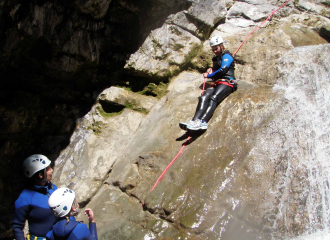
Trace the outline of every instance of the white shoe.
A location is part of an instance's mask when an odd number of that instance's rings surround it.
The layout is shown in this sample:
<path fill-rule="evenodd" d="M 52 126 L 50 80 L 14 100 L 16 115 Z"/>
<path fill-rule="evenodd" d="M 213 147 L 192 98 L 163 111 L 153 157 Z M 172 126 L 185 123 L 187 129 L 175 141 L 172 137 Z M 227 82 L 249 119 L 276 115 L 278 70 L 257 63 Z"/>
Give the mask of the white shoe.
<path fill-rule="evenodd" d="M 207 128 L 207 123 L 203 120 L 196 119 L 196 120 L 191 123 L 192 124 L 187 125 L 187 129 L 192 130 L 206 130 Z"/>
<path fill-rule="evenodd" d="M 180 122 L 179 125 L 181 129 L 186 130 L 187 130 L 187 126 L 192 124 L 194 121 L 195 120 L 190 120 L 187 122 Z"/>

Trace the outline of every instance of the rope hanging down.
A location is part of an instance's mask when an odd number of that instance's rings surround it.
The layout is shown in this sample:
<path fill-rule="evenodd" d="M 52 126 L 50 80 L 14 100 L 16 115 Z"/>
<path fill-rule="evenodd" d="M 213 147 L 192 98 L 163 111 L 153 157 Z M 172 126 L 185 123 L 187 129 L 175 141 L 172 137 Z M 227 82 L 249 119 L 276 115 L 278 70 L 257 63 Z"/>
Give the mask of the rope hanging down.
<path fill-rule="evenodd" d="M 150 191 L 150 192 L 153 191 L 158 184 L 162 179 L 165 174 L 170 167 L 172 165 L 182 152 L 187 143 L 190 141 L 191 137 L 192 136 L 189 136 L 186 141 L 182 146 L 180 150 L 173 160 L 170 163 L 165 169 L 159 177 L 155 183 L 153 187 Z"/>
<path fill-rule="evenodd" d="M 286 5 L 290 0 L 288 0 L 283 4 L 280 7 L 274 11 L 272 11 L 270 15 L 257 27 L 247 36 L 235 51 L 232 55 L 234 57 L 235 55 L 246 41 L 248 37 L 249 37 L 258 29 L 266 22 L 271 18 L 273 14 Z"/>
<path fill-rule="evenodd" d="M 183 145 L 178 153 L 170 163 L 164 170 L 159 177 L 155 183 L 150 191 L 151 192 L 155 189 L 159 182 L 161 181 L 163 177 L 170 167 L 177 159 L 180 155 L 187 144 L 188 144 L 191 139 L 191 135 L 189 135 L 189 136 Z M 265 21 L 264 21 L 247 36 L 235 51 L 232 55 L 234 56 L 246 41 L 249 36 L 250 36 L 258 29 L 267 21 L 270 19 L 272 15 L 287 4 L 290 0 L 288 0 L 283 4 L 280 7 L 274 11 L 272 11 L 270 15 L 267 17 Z M 203 95 L 205 88 L 205 84 L 206 78 L 204 78 L 203 88 L 201 96 L 202 95 Z M 144 203 L 141 204 L 144 205 Z"/>

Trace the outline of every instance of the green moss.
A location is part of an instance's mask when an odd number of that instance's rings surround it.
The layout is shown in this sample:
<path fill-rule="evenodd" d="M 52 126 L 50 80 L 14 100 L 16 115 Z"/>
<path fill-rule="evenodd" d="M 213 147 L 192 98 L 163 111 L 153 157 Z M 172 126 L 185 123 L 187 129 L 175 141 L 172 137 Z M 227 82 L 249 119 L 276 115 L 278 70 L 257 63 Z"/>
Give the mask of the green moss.
<path fill-rule="evenodd" d="M 101 133 L 101 123 L 99 122 L 93 122 L 89 127 L 88 125 L 87 130 L 92 130 L 94 134 L 98 135 L 99 134 Z"/>
<path fill-rule="evenodd" d="M 176 44 L 171 46 L 172 48 L 172 50 L 176 51 L 180 51 L 183 47 L 184 49 L 184 45 L 180 44 Z"/>
<path fill-rule="evenodd" d="M 170 28 L 169 26 L 169 30 L 172 31 L 170 32 L 178 36 L 181 36 L 182 35 L 182 31 L 181 33 L 176 27 L 171 26 Z"/>
<path fill-rule="evenodd" d="M 192 62 L 191 62 L 195 57 L 201 53 L 202 45 L 195 44 L 192 48 L 188 55 L 186 56 L 184 61 L 180 68 L 181 71 L 188 69 L 192 64 Z"/>
<path fill-rule="evenodd" d="M 166 60 L 166 58 L 171 54 L 169 53 L 165 53 L 167 54 L 163 54 L 161 57 L 157 57 L 156 55 L 155 59 L 160 60 Z"/>
<path fill-rule="evenodd" d="M 167 90 L 168 84 L 166 84 L 162 82 L 161 81 L 158 85 L 154 83 L 149 83 L 149 85 L 144 88 L 143 91 L 139 92 L 140 94 L 150 96 L 154 96 L 158 98 L 161 98 L 166 95 L 168 91 Z"/>
<path fill-rule="evenodd" d="M 132 101 L 126 101 L 125 107 L 129 109 L 131 109 L 135 111 L 137 111 L 145 115 L 146 115 L 150 112 L 144 108 L 138 107 L 138 106 L 134 100 L 130 100 Z"/>
<path fill-rule="evenodd" d="M 161 48 L 162 46 L 159 42 L 159 41 L 153 38 L 152 40 L 151 40 L 153 44 L 153 47 L 156 51 L 156 48 Z"/>
<path fill-rule="evenodd" d="M 99 107 L 96 107 L 96 109 L 100 114 L 102 117 L 113 117 L 119 115 L 124 111 L 122 110 L 118 112 L 113 112 L 109 113 L 104 111 L 104 110 L 101 106 L 97 106 Z"/>
<path fill-rule="evenodd" d="M 321 12 L 321 15 L 328 18 L 330 17 L 330 11 L 328 10 L 323 9 Z"/>

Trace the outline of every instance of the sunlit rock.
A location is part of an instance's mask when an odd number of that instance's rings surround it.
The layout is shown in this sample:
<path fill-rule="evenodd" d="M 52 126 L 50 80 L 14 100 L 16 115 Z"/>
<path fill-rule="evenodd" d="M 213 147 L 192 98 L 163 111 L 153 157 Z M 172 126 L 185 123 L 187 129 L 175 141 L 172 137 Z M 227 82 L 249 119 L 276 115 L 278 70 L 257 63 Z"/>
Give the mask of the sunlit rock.
<path fill-rule="evenodd" d="M 183 64 L 189 53 L 201 42 L 197 37 L 175 25 L 164 24 L 162 27 L 151 32 L 151 33 L 136 53 L 132 54 L 125 66 L 125 68 L 130 70 L 141 76 L 154 76 L 162 78 L 169 76 L 179 69 L 178 65 Z"/>
<path fill-rule="evenodd" d="M 70 146 L 65 149 L 56 161 L 56 170 L 54 176 L 54 181 L 60 186 L 66 186 L 72 188 L 77 192 L 78 200 L 86 204 L 94 195 L 101 186 L 112 166 L 125 149 L 133 134 L 138 128 L 145 117 L 142 113 L 129 109 L 125 109 L 120 115 L 113 113 L 106 112 L 107 108 L 105 110 L 101 104 L 96 104 L 88 114 L 80 121 L 78 126 L 71 138 L 70 142 Z"/>
<path fill-rule="evenodd" d="M 202 0 L 198 0 L 200 1 L 193 1 L 193 3 L 191 7 L 186 11 L 187 15 L 201 22 L 211 28 L 216 25 L 222 20 L 224 19 L 227 13 L 226 6 L 224 5 L 224 1 Z"/>
<path fill-rule="evenodd" d="M 236 2 L 231 8 L 228 13 L 228 18 L 231 18 L 239 16 L 243 16 L 248 19 L 250 19 L 254 21 L 259 21 L 266 18 L 271 12 L 277 8 L 276 6 L 268 4 L 258 5 L 254 5 L 242 2 Z"/>
<path fill-rule="evenodd" d="M 141 108 L 141 111 L 145 111 L 149 112 L 153 106 L 157 101 L 157 99 L 149 96 L 150 97 L 146 96 L 126 90 L 122 88 L 114 87 L 112 87 L 105 90 L 100 94 L 99 99 L 101 101 L 120 105 L 124 107 L 129 106 L 130 106 L 136 110 Z"/>

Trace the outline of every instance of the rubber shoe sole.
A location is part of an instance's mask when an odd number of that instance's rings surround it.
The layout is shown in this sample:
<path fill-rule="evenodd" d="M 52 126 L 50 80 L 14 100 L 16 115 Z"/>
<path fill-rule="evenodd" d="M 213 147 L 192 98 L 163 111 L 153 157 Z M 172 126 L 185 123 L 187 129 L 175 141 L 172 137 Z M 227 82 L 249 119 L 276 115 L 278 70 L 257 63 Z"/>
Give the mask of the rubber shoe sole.
<path fill-rule="evenodd" d="M 179 125 L 179 127 L 183 130 L 187 130 L 187 124 L 185 123 L 180 122 Z"/>

